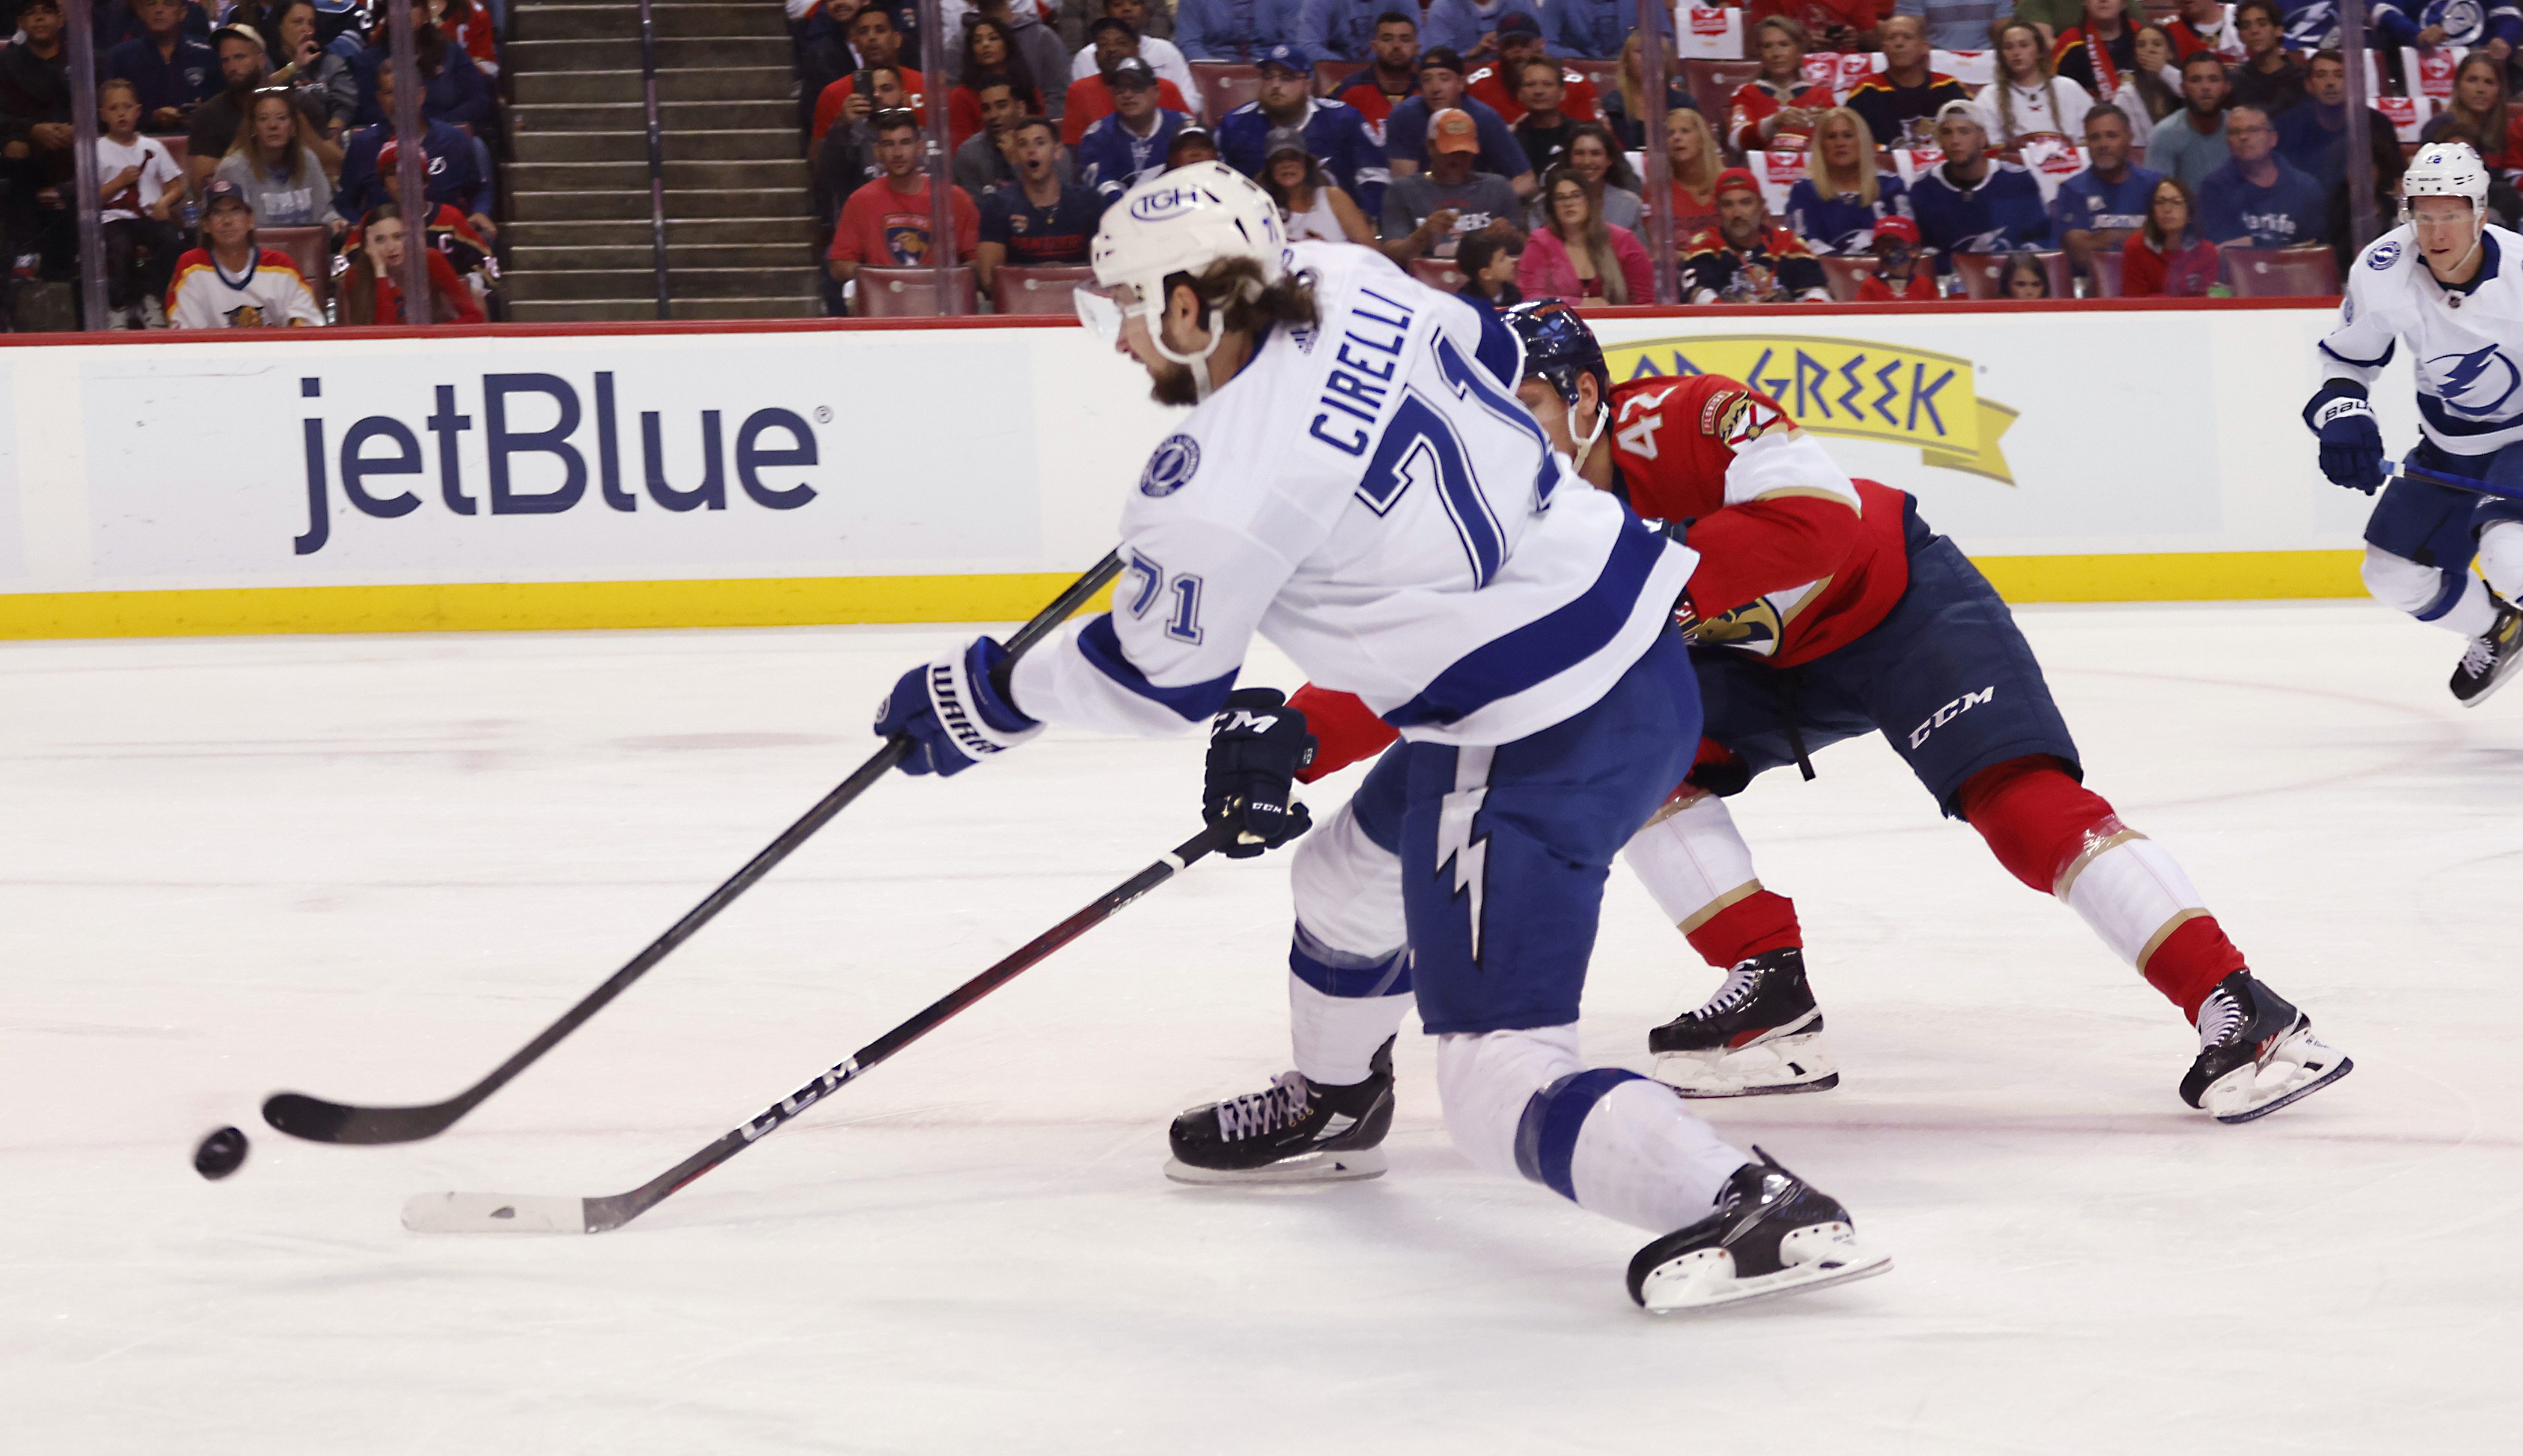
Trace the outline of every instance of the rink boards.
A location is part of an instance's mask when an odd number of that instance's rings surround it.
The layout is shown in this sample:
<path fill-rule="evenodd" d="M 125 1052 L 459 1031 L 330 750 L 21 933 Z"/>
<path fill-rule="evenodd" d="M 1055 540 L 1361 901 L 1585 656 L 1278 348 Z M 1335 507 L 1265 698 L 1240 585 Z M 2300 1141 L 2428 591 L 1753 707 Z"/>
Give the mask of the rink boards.
<path fill-rule="evenodd" d="M 0 412 L 0 636 L 752 625 L 1019 619 L 1109 547 L 1119 504 L 1169 426 L 1137 372 L 1067 319 L 352 330 L 262 337 L 96 336 L 98 342 L 0 348 L 13 407 Z M 1616 309 L 1595 315 L 1617 378 L 1717 371 L 1759 380 L 1854 473 L 1902 488 L 2017 601 L 2355 596 L 2357 536 L 2368 499 L 2323 483 L 2299 410 L 2316 382 L 2313 346 L 2335 313 L 2321 301 L 2208 305 L 1859 305 L 1783 309 Z M 2388 380 L 2375 396 L 2389 442 L 2414 434 L 2406 388 Z"/>

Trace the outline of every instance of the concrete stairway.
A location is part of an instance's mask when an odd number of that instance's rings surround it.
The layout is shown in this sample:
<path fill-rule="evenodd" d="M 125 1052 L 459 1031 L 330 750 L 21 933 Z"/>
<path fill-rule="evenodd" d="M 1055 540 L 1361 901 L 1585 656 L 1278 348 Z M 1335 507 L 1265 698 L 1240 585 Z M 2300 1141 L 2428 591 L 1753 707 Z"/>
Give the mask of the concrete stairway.
<path fill-rule="evenodd" d="M 664 150 L 670 291 L 675 318 L 813 317 L 821 311 L 814 222 L 796 130 L 790 47 L 780 5 L 748 0 L 744 3 L 658 3 L 653 6 Z M 503 62 L 512 84 L 513 162 L 503 164 L 507 209 L 505 276 L 509 317 L 518 321 L 654 319 L 654 284 L 637 5 L 619 0 L 530 0 L 519 6 Z"/>

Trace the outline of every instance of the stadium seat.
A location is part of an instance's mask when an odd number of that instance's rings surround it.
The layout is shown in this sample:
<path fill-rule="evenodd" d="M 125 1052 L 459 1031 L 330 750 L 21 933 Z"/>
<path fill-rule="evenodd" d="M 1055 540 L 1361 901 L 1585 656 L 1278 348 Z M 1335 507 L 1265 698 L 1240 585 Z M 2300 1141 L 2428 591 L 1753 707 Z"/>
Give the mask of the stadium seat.
<path fill-rule="evenodd" d="M 332 292 L 330 232 L 324 225 L 283 227 L 261 226 L 256 229 L 256 242 L 260 247 L 279 251 L 289 255 L 307 282 L 320 309 Z"/>
<path fill-rule="evenodd" d="M 1618 58 L 1597 59 L 1594 58 L 1571 57 L 1559 59 L 1564 70 L 1573 70 L 1593 82 L 1598 94 L 1607 96 L 1618 90 Z"/>
<path fill-rule="evenodd" d="M 1858 299 L 1861 280 L 1879 271 L 1880 259 L 1871 254 L 1824 255 L 1818 257 L 1833 299 L 1839 302 L 1852 302 Z"/>
<path fill-rule="evenodd" d="M 1731 99 L 1736 90 L 1762 73 L 1758 61 L 1728 61 L 1689 60 L 1681 63 L 1683 80 L 1698 111 L 1708 119 L 1713 132 L 1723 141 L 1726 134 Z"/>
<path fill-rule="evenodd" d="M 860 267 L 853 277 L 856 285 L 856 314 L 863 317 L 929 317 L 938 315 L 934 268 L 902 268 Z M 977 285 L 973 269 L 962 265 L 951 270 L 957 314 L 971 315 L 978 312 Z"/>
<path fill-rule="evenodd" d="M 1429 257 L 1409 258 L 1408 267 L 1411 274 L 1421 282 L 1438 290 L 1451 293 L 1459 291 L 1466 283 L 1466 276 L 1452 259 Z"/>
<path fill-rule="evenodd" d="M 174 164 L 180 169 L 184 166 L 189 155 L 189 137 L 181 134 L 156 136 L 166 149 Z"/>
<path fill-rule="evenodd" d="M 1318 97 L 1332 97 L 1337 84 L 1365 68 L 1365 64 L 1345 59 L 1328 59 L 1315 62 L 1312 70 L 1312 92 Z"/>
<path fill-rule="evenodd" d="M 1208 124 L 1214 128 L 1230 111 L 1259 98 L 1259 71 L 1256 66 L 1238 63 L 1194 61 L 1189 64 L 1200 93 L 1197 97 L 1187 98 L 1200 108 Z"/>
<path fill-rule="evenodd" d="M 2229 248 L 2221 252 L 2226 280 L 2237 298 L 2332 297 L 2341 292 L 2335 257 L 2326 245 L 2270 250 Z"/>
<path fill-rule="evenodd" d="M 2095 252 L 2088 257 L 2094 297 L 2115 299 L 2122 297 L 2121 285 L 2122 254 L 2116 249 Z"/>
<path fill-rule="evenodd" d="M 1082 265 L 1067 266 L 1002 266 L 995 272 L 991 297 L 994 309 L 1001 314 L 1071 314 L 1074 309 L 1073 292 L 1076 285 L 1093 279 L 1093 268 Z"/>
<path fill-rule="evenodd" d="M 1959 253 L 1953 256 L 1954 266 L 1963 276 L 1967 297 L 1976 300 L 2003 299 L 2002 279 L 2010 254 Z M 2040 259 L 2048 279 L 2052 299 L 2072 298 L 2071 268 L 2065 254 L 2057 252 L 2038 252 L 2035 256 Z"/>

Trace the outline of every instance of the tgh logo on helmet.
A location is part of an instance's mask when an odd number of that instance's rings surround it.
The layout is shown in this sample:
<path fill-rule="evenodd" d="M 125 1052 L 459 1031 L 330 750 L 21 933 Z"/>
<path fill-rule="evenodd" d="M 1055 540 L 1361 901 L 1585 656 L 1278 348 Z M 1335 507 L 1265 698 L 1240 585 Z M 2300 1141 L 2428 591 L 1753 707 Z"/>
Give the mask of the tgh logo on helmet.
<path fill-rule="evenodd" d="M 1179 186 L 1151 191 L 1136 199 L 1130 207 L 1130 214 L 1135 220 L 1152 222 L 1166 219 L 1197 209 L 1210 200 L 1204 191 L 1195 187 Z"/>

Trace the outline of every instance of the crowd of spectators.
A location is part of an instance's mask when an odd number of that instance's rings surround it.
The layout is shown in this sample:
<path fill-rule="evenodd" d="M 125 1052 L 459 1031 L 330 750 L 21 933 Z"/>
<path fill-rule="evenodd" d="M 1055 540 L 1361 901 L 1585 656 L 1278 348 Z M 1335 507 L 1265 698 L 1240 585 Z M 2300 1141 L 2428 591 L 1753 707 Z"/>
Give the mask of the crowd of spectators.
<path fill-rule="evenodd" d="M 213 13 L 197 0 L 99 0 L 92 8 L 98 89 L 97 197 L 76 196 L 70 49 L 61 0 L 15 0 L 13 33 L 0 43 L 0 225 L 12 264 L 10 320 L 18 327 L 71 326 L 81 207 L 95 210 L 106 257 L 107 317 L 87 325 L 117 329 L 481 320 L 498 284 L 492 148 L 500 123 L 498 40 L 491 14 L 472 0 L 415 0 L 413 40 L 422 79 L 420 158 L 426 195 L 417 207 L 401 197 L 386 9 L 329 0 L 236 0 Z M 409 215 L 425 216 L 434 296 L 427 319 L 406 318 L 398 282 Z M 280 229 L 307 230 L 289 251 L 262 245 Z"/>
<path fill-rule="evenodd" d="M 1375 246 L 1404 264 L 1442 258 L 1474 297 L 1646 302 L 1663 265 L 1686 302 L 1790 302 L 1847 293 L 1926 300 L 1961 291 L 1960 255 L 2031 253 L 1995 274 L 2000 292 L 2221 293 L 2225 249 L 2348 248 L 2347 63 L 2298 6 L 2249 0 L 1752 0 L 1742 19 L 1749 74 L 1725 95 L 1693 96 L 1666 39 L 1668 194 L 1651 198 L 1642 179 L 1643 32 L 1636 0 L 950 0 L 947 13 L 957 218 L 969 203 L 976 240 L 954 249 L 988 277 L 1006 263 L 1082 264 L 1098 209 L 1147 173 L 1215 155 L 1278 196 L 1293 235 Z M 932 258 L 928 211 L 911 139 L 887 157 L 879 130 L 914 137 L 924 80 L 902 64 L 915 8 L 895 0 L 790 0 L 798 39 L 800 102 L 829 237 L 830 308 L 846 311 L 844 284 L 861 265 L 915 266 Z M 2497 169 L 2523 169 L 2523 112 L 2506 94 L 2523 22 L 2502 7 L 2465 23 L 2381 3 L 2368 7 L 2384 90 L 2413 92 L 2399 47 L 2469 47 L 2429 133 L 2471 139 Z M 2390 116 L 2371 111 L 2376 215 L 2390 218 L 2404 152 Z M 1211 113 L 1202 62 L 1241 67 L 1248 101 Z M 1671 216 L 1672 257 L 1649 255 L 1650 224 L 1658 207 Z M 1971 81 L 1939 70 L 1945 52 L 1971 62 Z"/>

